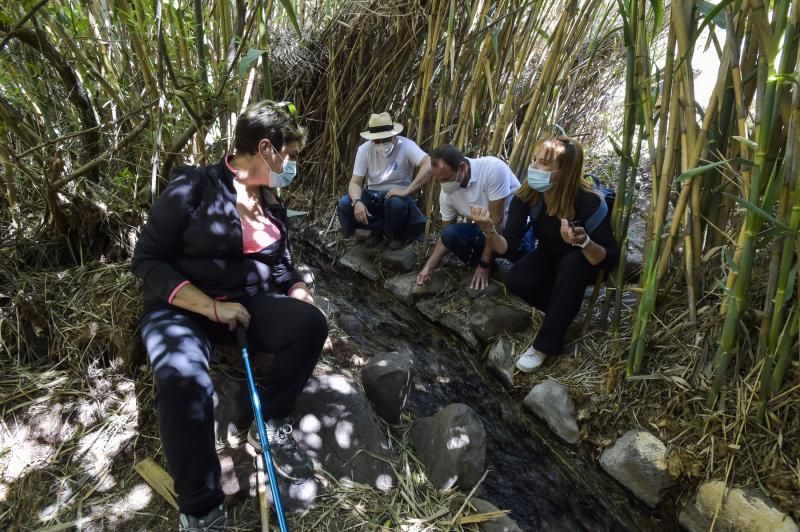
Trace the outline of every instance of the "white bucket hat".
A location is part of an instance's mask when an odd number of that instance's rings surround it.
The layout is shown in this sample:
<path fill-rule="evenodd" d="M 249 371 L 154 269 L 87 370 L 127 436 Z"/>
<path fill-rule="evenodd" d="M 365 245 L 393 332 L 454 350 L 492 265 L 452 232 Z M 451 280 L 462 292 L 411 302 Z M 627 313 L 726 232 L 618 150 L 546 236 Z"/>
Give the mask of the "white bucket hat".
<path fill-rule="evenodd" d="M 360 133 L 361 137 L 368 140 L 382 139 L 394 136 L 402 132 L 403 128 L 401 124 L 393 122 L 391 115 L 387 112 L 371 115 L 368 124 L 368 130 Z"/>

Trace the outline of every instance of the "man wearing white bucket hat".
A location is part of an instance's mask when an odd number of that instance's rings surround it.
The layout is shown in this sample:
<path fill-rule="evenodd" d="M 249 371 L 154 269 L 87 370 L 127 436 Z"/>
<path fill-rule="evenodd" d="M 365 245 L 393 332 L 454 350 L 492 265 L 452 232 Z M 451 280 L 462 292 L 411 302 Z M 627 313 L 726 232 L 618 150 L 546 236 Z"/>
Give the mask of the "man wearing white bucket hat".
<path fill-rule="evenodd" d="M 389 249 L 400 249 L 406 244 L 419 238 L 424 230 L 426 218 L 413 200 L 413 194 L 429 180 L 431 175 L 430 158 L 416 143 L 400 135 L 404 126 L 394 122 L 388 112 L 370 115 L 368 129 L 359 134 L 367 141 L 359 146 L 356 156 L 353 173 L 347 192 L 338 203 L 337 210 L 343 234 L 346 238 L 352 236 L 356 229 L 369 229 L 379 238 L 383 233 L 390 242 Z M 414 177 L 414 168 L 419 168 Z"/>

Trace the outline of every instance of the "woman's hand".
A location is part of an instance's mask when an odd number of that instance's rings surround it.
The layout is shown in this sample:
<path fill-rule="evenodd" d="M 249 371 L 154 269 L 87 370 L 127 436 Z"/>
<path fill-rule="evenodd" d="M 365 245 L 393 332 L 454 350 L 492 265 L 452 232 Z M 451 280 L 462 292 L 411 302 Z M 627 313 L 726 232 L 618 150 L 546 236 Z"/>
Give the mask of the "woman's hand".
<path fill-rule="evenodd" d="M 490 268 L 485 268 L 479 265 L 478 265 L 475 270 L 470 286 L 471 289 L 476 289 L 483 290 L 489 285 Z"/>
<path fill-rule="evenodd" d="M 471 218 L 479 227 L 482 232 L 487 233 L 491 233 L 497 231 L 492 220 L 488 209 L 475 205 L 471 205 Z"/>
<path fill-rule="evenodd" d="M 561 219 L 560 233 L 563 241 L 567 244 L 573 246 L 582 245 L 588 236 L 584 228 L 582 227 L 571 227 L 567 219 Z"/>
<path fill-rule="evenodd" d="M 212 300 L 212 305 L 207 317 L 212 321 L 226 324 L 231 332 L 240 324 L 246 329 L 249 327 L 251 316 L 244 306 L 239 303 L 231 302 L 225 302 Z"/>

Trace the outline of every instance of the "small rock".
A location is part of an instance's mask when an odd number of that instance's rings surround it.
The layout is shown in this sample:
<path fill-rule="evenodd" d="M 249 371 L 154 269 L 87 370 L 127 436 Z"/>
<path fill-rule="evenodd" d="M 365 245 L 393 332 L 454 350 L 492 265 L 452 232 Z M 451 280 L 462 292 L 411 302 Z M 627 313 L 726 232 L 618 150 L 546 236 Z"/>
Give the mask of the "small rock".
<path fill-rule="evenodd" d="M 410 433 L 411 443 L 425 469 L 428 478 L 435 487 L 442 489 L 448 489 L 456 485 L 463 489 L 468 490 L 475 486 L 485 470 L 486 436 L 482 421 L 472 409 L 464 404 L 451 404 L 432 417 L 418 419 L 413 423 Z"/>
<path fill-rule="evenodd" d="M 430 320 L 442 325 L 453 332 L 465 341 L 468 346 L 474 349 L 478 348 L 478 341 L 473 333 L 469 322 L 467 318 L 458 314 L 450 312 L 445 313 L 442 309 L 441 303 L 435 300 L 424 300 L 417 303 L 415 306 L 420 312 Z"/>
<path fill-rule="evenodd" d="M 711 527 L 712 521 L 718 505 L 722 503 L 714 525 L 714 532 L 796 532 L 800 529 L 794 520 L 779 510 L 771 500 L 755 490 L 737 488 L 727 489 L 723 481 L 710 481 L 701 484 L 696 495 L 691 502 L 686 505 L 679 515 L 679 523 L 690 532 L 707 532 Z"/>
<path fill-rule="evenodd" d="M 664 491 L 672 486 L 673 482 L 668 472 L 666 457 L 666 447 L 657 437 L 646 431 L 640 430 L 630 430 L 620 437 L 614 445 L 603 452 L 600 458 L 600 463 L 603 469 L 642 500 L 650 507 L 656 507 Z"/>
<path fill-rule="evenodd" d="M 340 327 L 351 337 L 358 337 L 363 336 L 364 328 L 362 321 L 357 317 L 348 313 L 342 313 L 336 320 Z"/>
<path fill-rule="evenodd" d="M 391 467 L 383 460 L 375 457 L 389 457 L 389 448 L 386 437 L 371 411 L 369 403 L 360 388 L 349 377 L 318 365 L 313 375 L 306 385 L 298 400 L 294 415 L 297 421 L 293 434 L 299 446 L 306 451 L 313 460 L 337 479 L 346 478 L 384 490 L 390 489 L 395 484 L 395 477 Z"/>
<path fill-rule="evenodd" d="M 399 424 L 402 410 L 406 402 L 412 383 L 412 373 L 413 359 L 410 351 L 383 353 L 375 356 L 361 369 L 361 382 L 367 397 L 373 405 L 376 413 L 388 423 L 394 425 Z"/>
<path fill-rule="evenodd" d="M 493 338 L 504 332 L 512 333 L 525 331 L 531 327 L 531 310 L 512 307 L 495 300 L 482 299 L 473 307 L 474 311 L 470 317 L 470 324 L 476 336 L 485 342 L 489 342 Z"/>
<path fill-rule="evenodd" d="M 509 389 L 513 387 L 513 377 L 515 360 L 514 359 L 513 346 L 510 340 L 505 337 L 501 337 L 494 345 L 489 352 L 487 360 L 487 366 L 501 381 L 505 387 Z"/>
<path fill-rule="evenodd" d="M 472 275 L 470 274 L 463 278 L 461 285 L 466 296 L 470 299 L 474 300 L 483 297 L 493 297 L 502 295 L 503 291 L 499 283 L 490 281 L 486 288 L 482 289 L 474 289 L 469 287 L 472 281 Z"/>
<path fill-rule="evenodd" d="M 398 275 L 385 281 L 384 287 L 405 304 L 410 305 L 422 298 L 441 294 L 448 288 L 447 277 L 443 272 L 434 272 L 431 281 L 423 285 L 417 285 L 416 280 L 417 274 L 412 272 L 407 274 Z"/>
<path fill-rule="evenodd" d="M 479 530 L 482 532 L 522 532 L 522 530 L 507 514 L 502 516 L 479 524 Z M 469 501 L 476 508 L 476 513 L 480 514 L 501 511 L 496 506 L 489 502 L 479 498 L 473 498 Z"/>
<path fill-rule="evenodd" d="M 380 271 L 371 258 L 365 246 L 360 245 L 348 248 L 340 260 L 340 264 L 350 269 L 355 272 L 363 275 L 374 282 L 381 277 Z"/>
<path fill-rule="evenodd" d="M 414 247 L 410 246 L 397 250 L 386 250 L 381 254 L 382 260 L 382 265 L 388 269 L 401 272 L 409 272 L 414 269 L 417 259 L 417 255 Z"/>
<path fill-rule="evenodd" d="M 524 405 L 537 416 L 545 421 L 548 425 L 562 440 L 572 444 L 577 443 L 579 436 L 579 431 L 575 415 L 575 408 L 567 387 L 551 379 L 547 380 L 533 387 L 524 400 Z"/>

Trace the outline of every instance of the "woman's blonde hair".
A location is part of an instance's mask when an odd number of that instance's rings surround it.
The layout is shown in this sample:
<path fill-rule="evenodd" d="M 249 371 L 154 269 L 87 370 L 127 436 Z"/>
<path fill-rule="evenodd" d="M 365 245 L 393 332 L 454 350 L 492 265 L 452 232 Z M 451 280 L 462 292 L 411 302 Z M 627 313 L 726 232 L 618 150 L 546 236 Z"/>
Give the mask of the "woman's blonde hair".
<path fill-rule="evenodd" d="M 547 205 L 547 213 L 552 216 L 556 216 L 570 220 L 575 216 L 575 202 L 579 187 L 588 192 L 594 192 L 593 188 L 583 177 L 583 163 L 584 155 L 582 145 L 566 135 L 538 140 L 534 147 L 534 153 L 541 147 L 545 147 L 545 156 L 547 160 L 553 160 L 557 162 L 560 174 L 553 186 L 555 201 Z M 529 187 L 525 178 L 516 194 L 522 201 L 532 205 L 541 199 L 542 193 L 536 191 Z"/>

